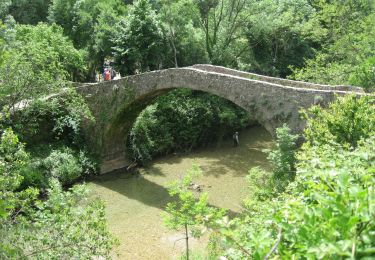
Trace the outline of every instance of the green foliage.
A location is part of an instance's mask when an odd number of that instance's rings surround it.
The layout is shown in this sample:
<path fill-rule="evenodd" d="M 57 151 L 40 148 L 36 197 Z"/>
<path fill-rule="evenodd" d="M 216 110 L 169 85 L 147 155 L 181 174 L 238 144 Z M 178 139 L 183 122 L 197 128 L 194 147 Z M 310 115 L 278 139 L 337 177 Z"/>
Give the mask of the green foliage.
<path fill-rule="evenodd" d="M 44 24 L 40 24 L 36 27 L 24 25 L 16 27 L 15 40 L 9 43 L 7 51 L 8 53 L 0 68 L 1 87 L 0 90 L 0 105 L 4 108 L 12 111 L 12 115 L 16 116 L 17 112 L 31 103 L 35 102 L 49 94 L 57 92 L 61 88 L 66 87 L 64 79 L 74 79 L 73 74 L 84 68 L 83 65 L 82 53 L 76 50 L 68 39 L 62 35 L 62 29 L 55 25 L 51 26 Z M 72 71 L 72 75 L 68 74 Z"/>
<path fill-rule="evenodd" d="M 81 179 L 93 174 L 97 173 L 97 165 L 93 157 L 84 149 L 71 148 L 65 145 L 61 143 L 53 143 L 46 145 L 46 144 L 33 147 L 29 164 L 21 172 L 23 179 L 21 184 L 21 188 L 30 187 L 35 187 L 41 189 L 47 189 L 51 179 L 56 179 L 65 187 L 73 184 L 77 179 Z"/>
<path fill-rule="evenodd" d="M 277 195 L 275 188 L 276 187 L 274 175 L 271 171 L 266 171 L 258 167 L 254 167 L 249 170 L 248 176 L 247 174 L 246 178 L 248 183 L 249 190 L 249 194 L 248 198 L 244 200 L 244 205 L 248 208 L 256 207 L 259 201 L 265 201 Z M 251 210 L 255 210 L 254 208 Z"/>
<path fill-rule="evenodd" d="M 48 191 L 48 199 L 44 201 L 35 200 L 36 209 L 30 209 L 27 215 L 15 218 L 18 224 L 12 224 L 8 222 L 2 223 L 1 236 L 0 241 L 2 249 L 4 248 L 9 250 L 0 250 L 1 257 L 37 259 L 64 258 L 76 258 L 87 259 L 93 256 L 102 257 L 109 257 L 109 253 L 115 242 L 106 229 L 103 204 L 99 202 L 90 203 L 86 205 L 82 205 L 82 200 L 87 192 L 83 186 L 75 186 L 69 191 L 64 193 L 56 180 L 50 184 L 51 188 Z"/>
<path fill-rule="evenodd" d="M 374 2 L 370 0 L 321 1 L 299 0 L 294 1 L 286 0 L 275 1 L 271 0 L 235 0 L 211 1 L 185 0 L 131 1 L 109 0 L 36 0 L 32 1 L 18 0 L 3 0 L 0 6 L 0 19 L 5 20 L 12 15 L 18 23 L 35 24 L 39 21 L 45 21 L 48 9 L 48 22 L 60 25 L 76 47 L 87 51 L 87 71 L 75 79 L 93 79 L 95 71 L 102 69 L 104 59 L 114 60 L 123 75 L 163 68 L 183 66 L 199 63 L 211 63 L 275 76 L 288 77 L 321 83 L 361 85 L 371 92 L 373 87 L 373 65 L 375 31 Z"/>
<path fill-rule="evenodd" d="M 17 22 L 23 24 L 36 24 L 39 22 L 45 22 L 47 17 L 48 12 L 48 8 L 45 7 L 49 5 L 50 0 L 35 0 L 31 1 L 25 0 L 8 0 L 4 2 L 8 5 L 8 14 L 14 17 Z M 0 12 L 0 19 L 1 17 L 1 10 Z"/>
<path fill-rule="evenodd" d="M 11 0 L 5 0 L 0 2 L 0 20 L 4 19 L 9 12 L 9 7 L 11 4 Z"/>
<path fill-rule="evenodd" d="M 74 89 L 69 89 L 58 95 L 43 99 L 34 100 L 25 107 L 10 116 L 2 118 L 1 122 L 6 126 L 10 126 L 15 130 L 22 140 L 26 142 L 31 146 L 41 143 L 60 141 L 64 142 L 75 147 L 84 145 L 81 130 L 81 125 L 83 120 L 94 120 L 88 107 L 83 98 L 76 93 Z"/>
<path fill-rule="evenodd" d="M 61 27 L 56 25 L 49 25 L 41 23 L 35 26 L 23 25 L 17 26 L 16 43 L 22 49 L 17 52 L 25 50 L 24 48 L 29 48 L 27 54 L 22 54 L 29 60 L 33 61 L 36 69 L 41 73 L 48 73 L 55 76 L 54 78 L 62 77 L 63 79 L 74 80 L 74 73 L 79 73 L 85 69 L 84 59 L 84 53 L 74 48 L 74 47 L 70 39 L 63 35 L 63 31 Z"/>
<path fill-rule="evenodd" d="M 50 99 L 46 108 L 47 109 L 45 117 L 50 117 L 53 122 L 53 131 L 55 138 L 60 140 L 64 138 L 67 142 L 78 146 L 83 145 L 82 138 L 81 127 L 84 120 L 91 121 L 95 120 L 92 115 L 84 99 L 73 90 L 65 92 L 62 96 L 55 99 Z"/>
<path fill-rule="evenodd" d="M 107 258 L 115 241 L 107 231 L 103 204 L 97 201 L 85 202 L 87 191 L 83 186 L 73 186 L 69 191 L 64 191 L 61 186 L 71 185 L 77 178 L 92 173 L 96 167 L 92 160 L 80 145 L 80 128 L 83 118 L 92 119 L 90 112 L 82 97 L 78 96 L 67 80 L 76 80 L 85 71 L 84 58 L 85 53 L 74 48 L 72 43 L 63 33 L 62 28 L 56 25 L 39 24 L 35 26 L 13 24 L 9 18 L 5 26 L 0 25 L 0 106 L 2 110 L 0 125 L 1 140 L 0 147 L 0 259 L 26 258 L 35 259 L 66 258 L 72 259 L 81 258 L 86 259 L 94 257 Z M 22 141 L 34 140 L 27 148 L 33 147 L 34 154 L 29 155 L 12 130 L 6 128 L 10 126 L 19 133 Z M 59 139 L 60 147 L 54 144 L 44 154 L 35 147 Z"/>
<path fill-rule="evenodd" d="M 172 91 L 165 95 L 158 98 L 154 104 L 146 108 L 139 116 L 136 120 L 131 130 L 128 140 L 128 147 L 134 159 L 141 161 L 147 161 L 158 155 L 165 154 L 175 151 L 181 151 L 188 150 L 205 145 L 227 135 L 231 136 L 234 130 L 241 129 L 248 125 L 250 120 L 247 113 L 232 103 L 219 97 L 200 92 L 196 92 L 186 89 Z"/>
<path fill-rule="evenodd" d="M 202 174 L 200 168 L 196 165 L 193 166 L 182 179 L 171 184 L 168 190 L 171 196 L 175 197 L 175 200 L 167 204 L 164 219 L 165 225 L 171 229 L 178 230 L 184 227 L 185 229 L 186 240 L 188 241 L 188 228 L 191 229 L 191 233 L 193 237 L 200 237 L 209 226 L 215 225 L 216 221 L 222 218 L 225 213 L 224 209 L 219 209 L 209 206 L 207 202 L 208 194 L 204 193 L 197 197 L 190 189 L 193 184 L 192 180 Z M 187 259 L 189 259 L 188 252 L 190 248 L 186 248 L 187 252 Z"/>
<path fill-rule="evenodd" d="M 316 146 L 302 152 L 299 156 L 300 161 L 297 167 L 296 181 L 289 186 L 288 192 L 277 200 L 266 202 L 261 202 L 262 213 L 253 217 L 249 216 L 231 222 L 231 226 L 235 230 L 226 230 L 233 236 L 242 243 L 242 249 L 226 240 L 225 254 L 232 259 L 241 259 L 248 256 L 243 249 L 250 253 L 253 259 L 263 259 L 275 244 L 277 249 L 271 253 L 276 257 L 289 259 L 294 258 L 325 259 L 348 258 L 356 259 L 373 256 L 374 240 L 374 211 L 373 207 L 375 198 L 374 185 L 375 140 L 371 138 L 365 142 L 361 142 L 356 150 L 350 151 L 341 148 L 328 145 Z"/>
<path fill-rule="evenodd" d="M 199 63 L 208 63 L 208 59 L 205 47 L 204 33 L 200 28 L 196 28 L 197 20 L 199 19 L 197 7 L 192 0 L 161 0 L 160 2 L 161 6 L 159 12 L 159 16 L 162 23 L 162 30 L 164 37 L 167 41 L 169 46 L 167 55 L 164 59 L 165 66 L 172 66 L 176 67 L 187 66 Z"/>
<path fill-rule="evenodd" d="M 247 11 L 249 17 L 246 22 L 245 34 L 248 44 L 249 54 L 241 56 L 241 68 L 269 75 L 285 77 L 291 73 L 289 66 L 302 67 L 304 59 L 313 57 L 313 45 L 317 43 L 321 38 L 318 32 L 310 29 L 316 26 L 313 19 L 315 12 L 307 0 L 289 1 L 282 1 L 264 0 L 251 3 L 251 10 Z"/>
<path fill-rule="evenodd" d="M 43 259 L 58 258 L 75 258 L 108 257 L 111 249 L 115 242 L 107 230 L 105 223 L 103 203 L 95 201 L 90 203 L 84 202 L 87 192 L 86 188 L 81 185 L 74 186 L 68 191 L 63 191 L 59 182 L 51 177 L 45 200 L 40 198 L 38 189 L 34 188 L 21 189 L 20 186 L 23 179 L 21 172 L 30 165 L 29 155 L 25 152 L 24 148 L 12 130 L 8 129 L 3 131 L 0 144 L 0 258 L 4 259 L 13 258 Z M 52 165 L 52 158 L 50 159 Z"/>
<path fill-rule="evenodd" d="M 107 23 L 111 21 L 100 21 L 103 17 L 103 15 L 107 15 L 112 11 L 112 16 L 106 16 L 109 18 L 121 14 L 125 11 L 125 7 L 121 1 L 117 0 L 87 0 L 83 1 L 69 0 L 52 0 L 49 6 L 49 13 L 48 20 L 52 23 L 58 24 L 64 28 L 64 32 L 72 39 L 76 47 L 83 48 L 92 46 L 93 42 L 97 36 L 93 35 L 96 27 L 102 25 L 101 22 Z"/>
<path fill-rule="evenodd" d="M 348 84 L 353 83 L 368 88 L 371 82 L 354 80 L 360 74 L 369 58 L 374 56 L 375 52 L 375 11 L 374 1 L 364 0 L 359 1 L 353 0 L 346 0 L 344 1 L 316 1 L 314 2 L 318 11 L 315 17 L 318 25 L 313 30 L 319 30 L 323 32 L 325 36 L 321 42 L 322 46 L 321 50 L 318 50 L 315 57 L 311 59 L 307 59 L 303 68 L 299 69 L 294 69 L 294 73 L 293 77 L 300 80 L 310 81 L 319 83 L 340 84 Z"/>
<path fill-rule="evenodd" d="M 255 167 L 250 170 L 247 179 L 249 186 L 249 191 L 250 193 L 248 197 L 244 202 L 245 206 L 248 211 L 253 211 L 249 214 L 260 214 L 263 208 L 258 205 L 260 201 L 266 201 L 279 196 L 292 181 L 294 181 L 295 173 L 295 165 L 297 161 L 296 156 L 297 150 L 297 146 L 296 142 L 299 136 L 291 134 L 288 126 L 284 124 L 282 127 L 276 129 L 276 146 L 269 152 L 268 159 L 272 167 L 272 171 L 265 171 L 259 167 Z"/>
<path fill-rule="evenodd" d="M 193 0 L 199 11 L 199 21 L 200 29 L 204 32 L 206 50 L 210 62 L 214 64 L 225 65 L 232 67 L 238 67 L 238 60 L 245 52 L 247 55 L 248 48 L 244 32 L 246 25 L 246 12 L 250 6 L 249 1 L 243 0 L 237 0 L 231 1 L 227 0 L 223 1 L 201 1 Z"/>
<path fill-rule="evenodd" d="M 114 40 L 115 44 L 114 49 L 114 56 L 116 64 L 122 74 L 133 74 L 137 72 L 143 72 L 151 70 L 155 70 L 159 68 L 161 64 L 162 55 L 162 48 L 164 43 L 159 20 L 151 6 L 148 0 L 137 0 L 130 9 L 127 19 L 122 19 L 116 28 L 117 34 Z"/>
<path fill-rule="evenodd" d="M 341 98 L 337 98 L 336 102 L 331 103 L 327 109 L 324 109 L 319 106 L 314 106 L 304 113 L 307 120 L 307 126 L 304 133 L 305 137 L 309 145 L 326 144 L 335 142 L 345 146 L 356 147 L 359 140 L 364 139 L 375 135 L 375 107 L 372 98 L 369 96 L 357 97 L 353 95 Z"/>
<path fill-rule="evenodd" d="M 59 182 L 64 184 L 71 183 L 80 176 L 83 170 L 81 166 L 78 161 L 78 159 L 71 149 L 64 147 L 60 150 L 56 150 L 52 151 L 50 155 L 42 161 L 42 166 L 46 171 L 48 173 L 53 177 L 59 180 Z"/>
<path fill-rule="evenodd" d="M 0 170 L 2 175 L 0 177 L 0 188 L 3 195 L 7 196 L 6 193 L 7 190 L 12 191 L 16 189 L 20 184 L 22 179 L 19 174 L 28 162 L 29 158 L 28 154 L 25 152 L 23 144 L 20 143 L 18 138 L 11 129 L 7 129 L 2 132 L 1 138 L 0 149 Z"/>
<path fill-rule="evenodd" d="M 296 156 L 295 168 L 296 172 L 295 179 L 289 183 L 284 192 L 277 191 L 277 184 L 274 174 L 265 172 L 257 168 L 250 171 L 249 179 L 252 197 L 245 201 L 246 210 L 239 218 L 223 223 L 220 233 L 221 254 L 231 259 L 242 259 L 246 258 L 257 259 L 297 259 L 301 258 L 314 259 L 370 259 L 374 254 L 374 224 L 375 180 L 375 142 L 373 128 L 374 107 L 369 97 L 346 96 L 338 99 L 325 110 L 319 107 L 311 108 L 305 133 L 308 139 Z M 283 136 L 287 143 L 293 143 L 293 138 Z"/>
<path fill-rule="evenodd" d="M 350 153 L 338 148 L 326 145 L 320 148 L 316 147 L 301 154 L 297 181 L 291 187 L 296 198 L 294 212 L 285 218 L 285 228 L 290 235 L 286 236 L 291 243 L 297 241 L 301 246 L 297 252 L 301 255 L 315 255 L 321 258 L 327 257 L 342 256 L 358 258 L 374 254 L 366 251 L 374 248 L 374 238 L 373 205 L 375 197 L 374 188 L 374 174 L 375 144 L 373 138 L 359 144 L 358 148 Z M 281 211 L 282 215 L 292 203 L 289 203 Z M 297 227 L 292 222 L 299 223 Z M 306 203 L 307 207 L 301 203 Z"/>
<path fill-rule="evenodd" d="M 373 56 L 364 61 L 363 64 L 359 65 L 359 66 L 356 72 L 355 71 L 349 80 L 349 83 L 354 85 L 363 87 L 363 88 L 369 92 L 374 92 L 375 90 L 375 56 Z"/>
<path fill-rule="evenodd" d="M 87 50 L 89 54 L 87 57 L 88 70 L 89 74 L 84 76 L 88 79 L 93 79 L 96 70 L 101 68 L 106 57 L 111 55 L 113 44 L 112 39 L 117 32 L 115 26 L 118 22 L 120 16 L 124 14 L 126 10 L 125 6 L 121 0 L 87 0 L 83 1 L 69 0 L 52 0 L 49 9 L 49 13 L 48 20 L 52 23 L 56 23 L 64 28 L 64 33 L 72 39 L 75 47 Z"/>
<path fill-rule="evenodd" d="M 293 181 L 295 173 L 295 166 L 296 160 L 295 156 L 297 145 L 296 147 L 296 142 L 298 138 L 298 135 L 294 135 L 290 133 L 290 129 L 285 124 L 281 127 L 276 129 L 276 147 L 269 153 L 268 160 L 271 162 L 272 166 L 273 177 L 275 181 L 276 189 L 279 191 L 283 191 L 286 185 L 291 181 Z"/>

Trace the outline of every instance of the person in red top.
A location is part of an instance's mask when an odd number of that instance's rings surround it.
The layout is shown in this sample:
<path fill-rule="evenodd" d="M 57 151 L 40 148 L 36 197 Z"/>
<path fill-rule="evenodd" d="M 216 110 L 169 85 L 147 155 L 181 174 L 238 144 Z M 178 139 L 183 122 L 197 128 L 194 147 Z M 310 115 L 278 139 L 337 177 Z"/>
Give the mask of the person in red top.
<path fill-rule="evenodd" d="M 104 80 L 106 81 L 110 81 L 111 79 L 111 74 L 109 70 L 106 70 L 104 74 Z"/>

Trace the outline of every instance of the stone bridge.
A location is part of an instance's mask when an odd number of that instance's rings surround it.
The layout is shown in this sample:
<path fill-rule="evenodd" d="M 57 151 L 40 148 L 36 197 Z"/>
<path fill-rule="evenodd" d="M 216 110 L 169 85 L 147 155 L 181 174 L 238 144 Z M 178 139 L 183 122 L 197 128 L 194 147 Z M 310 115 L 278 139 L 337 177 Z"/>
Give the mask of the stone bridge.
<path fill-rule="evenodd" d="M 95 118 L 95 123 L 85 122 L 83 128 L 88 144 L 102 159 L 101 172 L 103 173 L 126 166 L 129 162 L 125 153 L 125 145 L 127 136 L 132 125 L 139 113 L 157 97 L 173 89 L 180 88 L 187 88 L 211 93 L 231 101 L 244 109 L 273 135 L 276 128 L 286 123 L 296 132 L 302 131 L 305 122 L 300 119 L 299 112 L 301 108 L 307 108 L 316 103 L 324 105 L 332 101 L 336 95 L 342 95 L 352 92 L 363 93 L 362 89 L 348 86 L 329 86 L 269 77 L 210 65 L 195 65 L 191 67 L 169 69 L 156 71 L 125 77 L 119 80 L 81 85 L 77 88 L 79 93 L 85 98 Z"/>

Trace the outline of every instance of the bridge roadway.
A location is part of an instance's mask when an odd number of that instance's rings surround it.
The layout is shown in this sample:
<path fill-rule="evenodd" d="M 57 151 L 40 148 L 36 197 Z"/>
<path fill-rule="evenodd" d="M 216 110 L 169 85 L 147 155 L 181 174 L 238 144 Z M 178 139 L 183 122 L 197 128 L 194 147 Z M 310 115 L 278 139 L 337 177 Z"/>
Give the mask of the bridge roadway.
<path fill-rule="evenodd" d="M 126 155 L 125 142 L 132 125 L 139 113 L 157 97 L 173 89 L 180 88 L 187 88 L 207 92 L 228 99 L 249 112 L 253 119 L 261 124 L 273 135 L 277 127 L 285 123 L 295 132 L 301 132 L 304 127 L 305 123 L 300 117 L 299 112 L 302 108 L 308 108 L 315 103 L 325 106 L 337 96 L 352 93 L 359 95 L 365 94 L 361 88 L 348 86 L 334 86 L 295 81 L 259 75 L 217 66 L 200 64 L 189 67 L 160 70 L 124 77 L 122 79 L 97 83 L 88 83 L 82 84 L 76 89 L 85 98 L 95 118 L 95 122 L 84 122 L 83 130 L 88 146 L 102 158 L 101 172 L 105 173 L 128 165 L 129 161 Z"/>

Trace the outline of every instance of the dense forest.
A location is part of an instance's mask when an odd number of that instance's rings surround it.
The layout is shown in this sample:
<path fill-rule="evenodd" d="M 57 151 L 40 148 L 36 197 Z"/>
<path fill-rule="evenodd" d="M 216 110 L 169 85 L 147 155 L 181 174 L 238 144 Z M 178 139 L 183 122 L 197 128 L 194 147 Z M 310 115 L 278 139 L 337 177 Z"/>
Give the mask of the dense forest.
<path fill-rule="evenodd" d="M 123 76 L 161 69 L 187 66 L 200 63 L 206 63 L 273 76 L 326 84 L 360 86 L 368 93 L 373 93 L 375 86 L 375 2 L 370 0 L 107 0 L 0 0 L 0 258 L 63 259 L 68 258 L 87 259 L 107 257 L 117 242 L 107 229 L 103 202 L 86 200 L 88 190 L 80 181 L 98 172 L 98 157 L 85 144 L 80 127 L 83 120 L 95 121 L 83 99 L 76 93 L 72 82 L 93 82 L 107 61 Z M 249 171 L 249 197 L 244 203 L 244 213 L 233 219 L 226 217 L 225 211 L 210 207 L 204 195 L 198 198 L 186 187 L 193 181 L 191 176 L 171 189 L 171 195 L 176 196 L 176 202 L 168 204 L 166 222 L 172 228 L 186 227 L 211 231 L 210 253 L 214 259 L 222 256 L 228 259 L 372 259 L 375 255 L 375 187 L 374 163 L 375 159 L 375 108 L 370 94 L 361 98 L 353 96 L 339 98 L 328 107 L 315 106 L 301 113 L 308 123 L 301 137 L 290 132 L 287 126 L 277 129 L 276 149 L 268 154 L 273 170 L 269 173 L 255 167 Z M 160 97 L 142 112 L 135 122 L 127 140 L 127 146 L 135 160 L 142 162 L 175 151 L 186 151 L 213 142 L 253 123 L 250 116 L 230 102 L 208 94 L 182 89 Z"/>
<path fill-rule="evenodd" d="M 374 46 L 375 32 L 374 2 L 370 0 L 321 1 L 317 0 L 282 0 L 278 1 L 268 0 L 152 0 L 148 1 L 94 0 L 77 1 L 73 0 L 37 0 L 33 1 L 15 0 L 3 0 L 0 6 L 0 17 L 3 22 L 2 31 L 3 50 L 19 52 L 26 47 L 19 43 L 29 37 L 29 44 L 35 45 L 43 33 L 56 37 L 60 36 L 68 40 L 57 59 L 69 73 L 69 79 L 82 80 L 93 79 L 94 73 L 102 68 L 105 59 L 109 58 L 115 62 L 115 67 L 124 75 L 165 68 L 190 65 L 200 63 L 209 63 L 269 75 L 322 83 L 358 85 L 368 89 L 373 87 Z M 28 49 L 30 56 L 36 51 L 35 55 L 42 56 L 41 49 Z M 62 42 L 57 37 L 48 41 L 52 46 L 54 41 Z"/>

